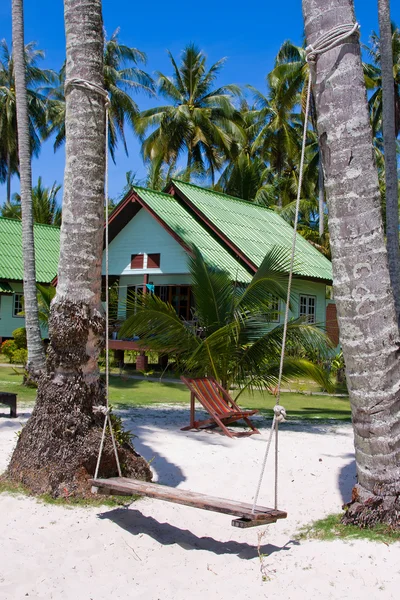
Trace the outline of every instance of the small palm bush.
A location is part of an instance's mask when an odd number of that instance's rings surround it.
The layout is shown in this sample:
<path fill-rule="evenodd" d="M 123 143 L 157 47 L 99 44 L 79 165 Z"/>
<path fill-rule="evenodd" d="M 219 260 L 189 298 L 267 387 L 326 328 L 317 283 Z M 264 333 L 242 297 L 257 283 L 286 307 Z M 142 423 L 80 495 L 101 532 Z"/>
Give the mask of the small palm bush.
<path fill-rule="evenodd" d="M 153 294 L 137 295 L 134 300 L 136 308 L 120 328 L 119 337 L 139 336 L 143 346 L 157 352 L 165 352 L 174 356 L 177 371 L 195 376 L 212 376 L 226 388 L 234 385 L 240 388 L 240 393 L 245 389 L 276 387 L 284 326 L 271 323 L 276 313 L 276 298 L 286 302 L 288 257 L 279 247 L 271 250 L 248 286 L 244 287 L 233 283 L 229 274 L 208 265 L 195 247 L 189 263 L 196 309 L 194 322 L 187 323 L 177 315 L 173 307 Z M 322 330 L 302 319 L 292 319 L 288 326 L 287 340 L 303 350 L 305 354 L 314 347 L 321 353 L 327 353 L 330 346 L 327 336 Z M 320 367 L 303 358 L 292 356 L 284 358 L 284 379 L 301 376 L 311 377 L 326 389 L 330 387 L 328 377 Z"/>

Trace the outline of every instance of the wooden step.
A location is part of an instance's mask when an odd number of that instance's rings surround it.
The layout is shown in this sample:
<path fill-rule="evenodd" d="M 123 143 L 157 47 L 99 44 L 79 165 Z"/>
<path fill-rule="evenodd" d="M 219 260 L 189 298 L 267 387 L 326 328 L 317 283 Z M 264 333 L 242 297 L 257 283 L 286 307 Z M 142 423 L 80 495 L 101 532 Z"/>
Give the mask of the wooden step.
<path fill-rule="evenodd" d="M 283 511 L 257 505 L 254 514 L 252 511 L 252 504 L 210 496 L 203 494 L 186 490 L 138 480 L 126 478 L 111 478 L 109 479 L 95 479 L 89 480 L 94 487 L 106 489 L 110 493 L 121 493 L 126 494 L 139 495 L 205 510 L 227 514 L 239 517 L 245 524 L 241 525 L 232 523 L 235 527 L 245 526 L 246 527 L 276 522 L 279 519 L 287 518 L 287 513 Z"/>

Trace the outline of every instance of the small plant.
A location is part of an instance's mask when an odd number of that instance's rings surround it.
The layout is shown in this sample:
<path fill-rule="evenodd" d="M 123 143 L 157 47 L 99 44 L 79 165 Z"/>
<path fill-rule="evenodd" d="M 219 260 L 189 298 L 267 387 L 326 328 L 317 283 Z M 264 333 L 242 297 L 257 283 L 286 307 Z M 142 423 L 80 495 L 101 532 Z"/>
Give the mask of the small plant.
<path fill-rule="evenodd" d="M 13 353 L 18 349 L 16 344 L 14 340 L 6 340 L 2 343 L 1 348 L 1 353 L 3 354 L 9 359 L 10 363 L 13 362 L 12 357 L 13 357 Z"/>
<path fill-rule="evenodd" d="M 25 327 L 21 327 L 14 330 L 12 333 L 17 349 L 26 349 L 27 347 L 27 342 L 26 329 Z"/>
<path fill-rule="evenodd" d="M 25 365 L 27 361 L 28 356 L 28 352 L 27 349 L 23 348 L 18 348 L 13 352 L 11 361 L 12 363 Z"/>
<path fill-rule="evenodd" d="M 110 412 L 110 416 L 114 435 L 117 443 L 122 446 L 127 445 L 131 446 L 131 441 L 134 435 L 131 431 L 124 429 L 123 423 L 121 417 L 117 416 L 112 410 L 112 406 L 110 406 L 111 411 Z"/>
<path fill-rule="evenodd" d="M 340 352 L 334 356 L 331 362 L 331 373 L 335 376 L 338 383 L 343 383 L 345 380 L 345 363 L 344 361 L 343 352 Z"/>

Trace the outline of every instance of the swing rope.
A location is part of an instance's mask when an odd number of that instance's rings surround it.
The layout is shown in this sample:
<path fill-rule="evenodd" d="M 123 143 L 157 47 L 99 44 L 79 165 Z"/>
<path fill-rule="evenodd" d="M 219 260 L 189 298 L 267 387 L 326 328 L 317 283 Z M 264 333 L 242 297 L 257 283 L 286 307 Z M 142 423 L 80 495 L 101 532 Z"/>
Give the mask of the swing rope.
<path fill-rule="evenodd" d="M 109 402 L 109 286 L 109 232 L 108 221 L 109 205 L 108 182 L 108 135 L 110 98 L 108 93 L 101 85 L 81 79 L 73 78 L 65 82 L 65 96 L 72 87 L 96 93 L 103 99 L 105 107 L 105 213 L 105 260 L 106 264 L 105 275 L 105 317 L 106 321 L 105 326 L 105 399 L 106 403 L 105 406 L 93 406 L 93 414 L 104 414 L 104 421 L 99 451 L 96 466 L 94 478 L 97 479 L 106 436 L 107 424 L 110 432 L 119 477 L 122 477 L 122 473 L 113 429 L 111 420 Z"/>
<path fill-rule="evenodd" d="M 306 56 L 310 70 L 308 81 L 306 107 L 304 121 L 302 145 L 293 235 L 284 323 L 276 399 L 272 424 L 263 460 L 252 508 L 252 515 L 255 512 L 273 436 L 275 432 L 275 458 L 274 505 L 276 510 L 278 503 L 278 474 L 279 470 L 278 455 L 278 433 L 279 423 L 285 422 L 286 410 L 280 403 L 281 388 L 289 315 L 289 309 L 296 245 L 300 200 L 302 184 L 309 110 L 312 82 L 312 68 L 316 61 L 318 56 L 339 45 L 354 33 L 359 34 L 360 25 L 356 22 L 335 27 L 321 37 L 312 45 L 306 47 Z M 105 124 L 106 128 L 105 137 L 105 206 L 106 210 L 105 223 L 105 253 L 106 317 L 106 324 L 105 328 L 106 340 L 105 346 L 106 352 L 106 406 L 93 406 L 93 412 L 103 414 L 105 418 L 94 478 L 97 479 L 104 446 L 106 431 L 108 423 L 111 436 L 119 477 L 122 477 L 121 468 L 110 415 L 109 400 L 109 291 L 108 287 L 109 279 L 109 234 L 108 227 L 109 223 L 108 214 L 109 209 L 108 186 L 108 129 L 110 100 L 108 92 L 102 87 L 95 83 L 76 78 L 65 81 L 65 96 L 72 87 L 95 92 L 104 100 L 106 112 Z"/>
<path fill-rule="evenodd" d="M 292 246 L 284 321 L 283 335 L 275 406 L 273 410 L 274 414 L 269 437 L 263 459 L 259 478 L 253 502 L 252 513 L 255 513 L 257 503 L 264 475 L 273 435 L 275 431 L 275 466 L 274 489 L 274 509 L 278 508 L 278 481 L 279 465 L 278 456 L 279 452 L 278 437 L 279 423 L 285 422 L 286 410 L 280 403 L 281 387 L 286 345 L 289 316 L 289 307 L 295 255 L 300 201 L 304 167 L 304 161 L 312 83 L 312 67 L 320 55 L 337 46 L 355 33 L 359 34 L 360 25 L 356 22 L 337 26 L 321 36 L 313 45 L 306 46 L 306 56 L 309 67 L 309 71 L 305 115 L 304 119 L 303 134 L 297 193 Z"/>

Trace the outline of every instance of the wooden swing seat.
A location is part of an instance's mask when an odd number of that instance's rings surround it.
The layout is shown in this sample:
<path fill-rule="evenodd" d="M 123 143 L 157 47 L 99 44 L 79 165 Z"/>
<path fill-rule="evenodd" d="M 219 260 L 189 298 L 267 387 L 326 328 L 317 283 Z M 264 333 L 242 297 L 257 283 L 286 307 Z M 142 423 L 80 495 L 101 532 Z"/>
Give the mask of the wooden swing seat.
<path fill-rule="evenodd" d="M 254 514 L 251 504 L 210 496 L 190 491 L 128 478 L 117 477 L 108 479 L 94 479 L 90 480 L 93 487 L 102 489 L 100 493 L 121 495 L 139 495 L 205 510 L 227 514 L 239 517 L 231 522 L 232 526 L 244 528 L 274 523 L 279 519 L 287 518 L 287 513 L 280 510 L 260 506 L 256 506 Z"/>
<path fill-rule="evenodd" d="M 254 426 L 249 417 L 257 413 L 259 410 L 253 410 L 247 411 L 240 408 L 230 396 L 226 390 L 213 378 L 209 377 L 199 378 L 188 378 L 181 376 L 181 379 L 191 391 L 190 424 L 180 430 L 198 429 L 208 427 L 220 427 L 223 433 L 232 439 L 235 435 L 226 426 L 239 420 L 243 419 L 247 426 L 252 430 L 249 435 L 260 433 L 258 429 Z M 195 398 L 199 401 L 205 409 L 210 415 L 210 419 L 198 420 L 195 419 Z"/>

